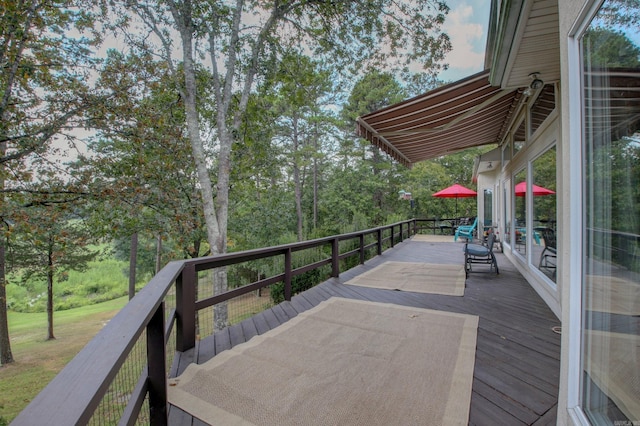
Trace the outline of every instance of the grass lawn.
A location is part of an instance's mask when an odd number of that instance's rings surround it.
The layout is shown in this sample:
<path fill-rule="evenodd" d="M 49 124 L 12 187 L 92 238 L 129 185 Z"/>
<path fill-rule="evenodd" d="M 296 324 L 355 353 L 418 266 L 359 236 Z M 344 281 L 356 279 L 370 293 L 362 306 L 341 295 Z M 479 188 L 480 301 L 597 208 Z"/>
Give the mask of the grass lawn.
<path fill-rule="evenodd" d="M 21 313 L 9 312 L 8 318 L 12 352 L 15 362 L 0 368 L 0 424 L 11 421 L 88 342 L 128 301 L 127 296 L 110 301 L 54 313 L 54 330 L 55 340 L 46 341 L 47 331 L 46 313 Z"/>

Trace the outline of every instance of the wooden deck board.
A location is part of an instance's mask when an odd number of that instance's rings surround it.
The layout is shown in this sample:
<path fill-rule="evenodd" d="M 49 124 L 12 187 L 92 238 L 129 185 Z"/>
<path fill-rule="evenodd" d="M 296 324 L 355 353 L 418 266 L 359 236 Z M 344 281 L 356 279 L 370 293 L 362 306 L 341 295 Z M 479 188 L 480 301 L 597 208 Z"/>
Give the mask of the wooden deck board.
<path fill-rule="evenodd" d="M 271 308 L 279 322 L 281 324 L 289 320 L 290 318 L 283 309 L 281 304 Z"/>
<path fill-rule="evenodd" d="M 265 333 L 271 329 L 267 320 L 264 313 L 268 311 L 264 311 L 258 314 L 257 314 L 251 318 L 253 320 L 256 331 L 258 335 L 260 335 Z"/>
<path fill-rule="evenodd" d="M 495 405 L 483 396 L 473 393 L 470 408 L 469 425 L 477 426 L 496 425 L 518 426 L 528 424 L 521 421 L 508 412 L 504 410 L 502 406 Z"/>
<path fill-rule="evenodd" d="M 476 401 L 476 406 L 483 411 L 488 409 L 479 407 L 480 405 L 488 407 L 495 414 L 500 414 L 505 411 L 511 416 L 515 417 L 517 421 L 526 424 L 530 424 L 536 421 L 540 418 L 536 413 L 514 400 L 508 396 L 501 393 L 478 379 L 474 379 L 473 386 L 473 392 L 472 401 Z M 499 424 L 494 421 L 486 424 Z M 480 424 L 479 418 L 476 422 Z M 490 402 L 493 406 L 489 404 Z"/>
<path fill-rule="evenodd" d="M 553 369 L 555 365 L 549 365 L 546 357 L 533 354 L 525 348 L 516 344 L 508 344 L 499 337 L 490 335 L 479 329 L 477 351 L 481 352 L 495 361 L 500 363 L 513 374 L 520 371 L 520 374 L 531 378 L 531 382 L 541 389 L 546 391 L 551 394 L 557 393 L 558 389 L 559 377 L 554 375 L 548 375 L 549 369 Z"/>
<path fill-rule="evenodd" d="M 212 336 L 215 340 L 214 351 L 210 354 L 205 355 L 201 353 L 200 355 L 199 362 L 200 363 L 206 362 L 208 360 L 213 356 L 219 353 L 232 347 L 231 342 L 229 331 L 229 327 L 216 333 Z"/>
<path fill-rule="evenodd" d="M 253 317 L 246 319 L 240 323 L 242 327 L 243 335 L 245 336 L 245 340 L 248 340 L 259 334 L 257 328 L 257 326 L 255 325 Z"/>
<path fill-rule="evenodd" d="M 245 338 L 241 324 L 235 324 L 228 327 L 230 340 L 230 346 L 233 347 L 247 341 L 247 339 Z M 220 352 L 215 352 L 218 353 Z"/>
<path fill-rule="evenodd" d="M 463 262 L 462 243 L 429 243 L 407 240 L 365 263 L 292 298 L 292 302 L 284 302 L 234 326 L 230 327 L 200 341 L 197 347 L 198 355 L 176 354 L 178 368 L 172 369 L 172 376 L 181 371 L 195 358 L 202 363 L 224 350 L 276 327 L 308 309 L 331 297 L 341 297 L 389 303 L 476 315 L 480 317 L 469 423 L 474 425 L 501 424 L 554 424 L 556 419 L 560 350 L 560 336 L 551 329 L 561 323 L 503 254 L 497 254 L 501 274 L 471 273 L 466 281 L 465 295 L 461 297 L 394 291 L 345 285 L 346 281 L 387 261 L 398 261 L 452 264 Z M 170 424 L 192 424 L 181 410 L 171 407 Z"/>

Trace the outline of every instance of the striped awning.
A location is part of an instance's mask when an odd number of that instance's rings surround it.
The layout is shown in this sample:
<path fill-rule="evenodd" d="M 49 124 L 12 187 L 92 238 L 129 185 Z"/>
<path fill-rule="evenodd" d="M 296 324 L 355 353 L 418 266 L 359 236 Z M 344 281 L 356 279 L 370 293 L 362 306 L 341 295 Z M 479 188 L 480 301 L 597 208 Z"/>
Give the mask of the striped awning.
<path fill-rule="evenodd" d="M 489 83 L 489 70 L 482 72 L 448 85 L 443 86 L 419 96 L 365 115 L 357 119 L 357 133 L 408 167 L 417 162 L 456 152 L 472 147 L 499 143 L 506 131 L 510 118 L 516 110 L 522 94 L 520 90 L 504 90 Z"/>

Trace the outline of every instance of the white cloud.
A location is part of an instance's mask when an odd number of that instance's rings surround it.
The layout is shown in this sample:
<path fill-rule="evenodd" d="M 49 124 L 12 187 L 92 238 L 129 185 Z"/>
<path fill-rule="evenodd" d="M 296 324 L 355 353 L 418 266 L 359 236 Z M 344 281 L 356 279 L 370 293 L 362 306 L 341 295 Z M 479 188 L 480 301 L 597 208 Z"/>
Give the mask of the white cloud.
<path fill-rule="evenodd" d="M 442 79 L 458 79 L 482 70 L 484 65 L 485 46 L 486 40 L 487 13 L 479 9 L 483 7 L 473 7 L 467 3 L 452 6 L 444 25 L 444 30 L 449 35 L 452 45 L 452 50 L 447 54 L 445 61 L 449 66 L 449 70 L 440 74 Z"/>

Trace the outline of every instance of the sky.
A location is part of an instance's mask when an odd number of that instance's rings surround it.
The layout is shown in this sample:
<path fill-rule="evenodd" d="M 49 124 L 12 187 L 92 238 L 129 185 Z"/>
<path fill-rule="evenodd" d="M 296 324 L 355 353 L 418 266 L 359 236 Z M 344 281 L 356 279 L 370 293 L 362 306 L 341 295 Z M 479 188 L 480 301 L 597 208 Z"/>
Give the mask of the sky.
<path fill-rule="evenodd" d="M 489 15 L 491 0 L 450 0 L 446 2 L 450 6 L 450 11 L 446 18 L 444 29 L 449 36 L 452 44 L 452 49 L 446 57 L 445 62 L 449 64 L 449 69 L 440 73 L 439 78 L 445 81 L 455 81 L 483 70 Z"/>

